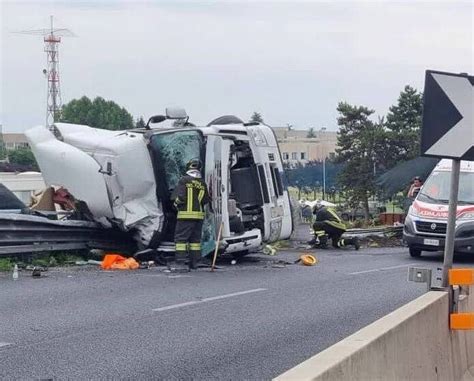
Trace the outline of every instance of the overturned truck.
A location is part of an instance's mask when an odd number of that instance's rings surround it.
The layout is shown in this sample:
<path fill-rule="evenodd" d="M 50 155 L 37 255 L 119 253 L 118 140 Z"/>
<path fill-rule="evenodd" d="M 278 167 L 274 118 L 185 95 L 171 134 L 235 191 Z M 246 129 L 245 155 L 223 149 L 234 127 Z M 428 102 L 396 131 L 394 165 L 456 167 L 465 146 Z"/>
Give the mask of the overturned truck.
<path fill-rule="evenodd" d="M 284 181 L 282 162 L 275 135 L 267 125 L 255 123 L 244 123 L 236 117 L 230 116 L 218 118 L 205 127 L 197 127 L 189 123 L 185 113 L 167 110 L 167 115 L 151 117 L 146 128 L 140 129 L 116 131 L 104 130 L 76 124 L 57 123 L 50 129 L 40 126 L 27 130 L 26 135 L 48 186 L 63 186 L 77 199 L 85 202 L 95 221 L 106 227 L 114 227 L 133 237 L 138 250 L 152 249 L 162 253 L 174 251 L 173 238 L 176 216 L 171 197 L 172 191 L 185 170 L 186 163 L 191 159 L 198 158 L 203 162 L 203 177 L 206 181 L 212 201 L 212 211 L 207 209 L 203 232 L 203 255 L 209 254 L 215 247 L 216 230 L 222 224 L 222 239 L 218 248 L 224 253 L 244 253 L 258 249 L 262 244 L 289 238 L 293 228 L 289 197 Z M 149 128 L 150 123 L 161 122 L 165 127 Z"/>

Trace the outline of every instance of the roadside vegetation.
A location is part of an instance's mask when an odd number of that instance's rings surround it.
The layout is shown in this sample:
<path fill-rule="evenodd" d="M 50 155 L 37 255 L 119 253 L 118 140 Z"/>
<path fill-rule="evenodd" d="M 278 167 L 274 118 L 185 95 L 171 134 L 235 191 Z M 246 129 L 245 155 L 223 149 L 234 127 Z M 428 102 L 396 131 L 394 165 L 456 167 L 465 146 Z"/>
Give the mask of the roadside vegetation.
<path fill-rule="evenodd" d="M 298 199 L 312 200 L 320 198 L 337 203 L 343 203 L 353 209 L 362 208 L 366 225 L 370 224 L 371 216 L 369 204 L 371 200 L 378 200 L 385 205 L 385 211 L 393 213 L 401 212 L 404 199 L 404 190 L 408 187 L 409 183 L 399 183 L 388 191 L 379 185 L 378 178 L 389 170 L 418 157 L 422 114 L 422 94 L 410 86 L 406 86 L 401 92 L 396 103 L 391 106 L 387 115 L 375 117 L 375 111 L 368 107 L 359 105 L 352 105 L 346 102 L 339 102 L 337 109 L 339 115 L 337 121 L 339 127 L 338 138 L 338 147 L 335 158 L 329 159 L 324 163 L 325 173 L 326 191 L 323 195 L 323 162 L 313 162 L 305 166 L 287 167 L 285 170 L 291 194 Z M 413 177 L 420 173 L 412 173 Z"/>
<path fill-rule="evenodd" d="M 36 267 L 48 268 L 59 267 L 63 267 L 76 265 L 76 262 L 85 261 L 89 259 L 100 259 L 96 255 L 83 251 L 74 251 L 70 252 L 53 252 L 33 254 L 28 254 L 9 257 L 4 257 L 0 258 L 0 272 L 5 272 L 12 271 L 15 264 L 17 264 L 19 268 Z"/>

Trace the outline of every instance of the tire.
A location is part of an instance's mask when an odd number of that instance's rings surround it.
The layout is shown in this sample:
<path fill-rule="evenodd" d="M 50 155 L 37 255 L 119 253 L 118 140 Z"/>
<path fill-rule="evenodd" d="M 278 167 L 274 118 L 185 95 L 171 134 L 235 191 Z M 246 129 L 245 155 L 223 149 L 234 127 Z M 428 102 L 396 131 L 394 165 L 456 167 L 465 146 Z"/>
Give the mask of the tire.
<path fill-rule="evenodd" d="M 416 258 L 421 256 L 422 251 L 419 249 L 409 248 L 409 252 L 410 256 Z"/>

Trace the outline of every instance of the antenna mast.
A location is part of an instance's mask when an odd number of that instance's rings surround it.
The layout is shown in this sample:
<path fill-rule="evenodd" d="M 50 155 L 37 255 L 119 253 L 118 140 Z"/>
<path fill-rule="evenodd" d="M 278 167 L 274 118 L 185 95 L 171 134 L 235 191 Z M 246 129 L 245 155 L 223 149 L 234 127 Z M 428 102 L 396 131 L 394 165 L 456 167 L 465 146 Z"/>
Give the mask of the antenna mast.
<path fill-rule="evenodd" d="M 44 37 L 45 47 L 44 49 L 47 54 L 47 72 L 48 86 L 47 109 L 46 124 L 50 126 L 59 119 L 62 103 L 60 87 L 59 66 L 59 44 L 61 41 L 61 37 L 54 34 L 53 21 L 53 16 L 51 16 L 51 27 L 50 34 Z"/>
<path fill-rule="evenodd" d="M 46 118 L 46 125 L 50 127 L 59 119 L 62 105 L 60 85 L 59 64 L 59 44 L 61 41 L 61 36 L 67 36 L 71 37 L 75 36 L 70 30 L 64 29 L 54 28 L 53 20 L 53 16 L 50 16 L 50 28 L 46 29 L 33 30 L 17 32 L 23 34 L 42 35 L 44 40 L 44 50 L 47 55 L 47 69 L 42 70 L 47 80 L 47 95 Z"/>

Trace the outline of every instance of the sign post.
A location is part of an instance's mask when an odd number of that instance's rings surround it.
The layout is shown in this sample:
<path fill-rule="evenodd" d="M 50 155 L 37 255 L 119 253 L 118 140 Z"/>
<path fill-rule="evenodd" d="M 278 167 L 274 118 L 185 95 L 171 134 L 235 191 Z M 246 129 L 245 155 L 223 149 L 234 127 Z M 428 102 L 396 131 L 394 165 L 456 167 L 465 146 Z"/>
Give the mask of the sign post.
<path fill-rule="evenodd" d="M 442 284 L 443 288 L 448 286 L 448 273 L 452 266 L 453 258 L 460 171 L 461 160 L 474 160 L 474 121 L 473 117 L 474 101 L 474 77 L 464 74 L 457 74 L 426 70 L 425 81 L 423 112 L 423 121 L 421 135 L 421 149 L 422 155 L 435 157 L 452 159 L 452 167 L 447 227 L 445 243 Z"/>
<path fill-rule="evenodd" d="M 456 220 L 458 196 L 460 171 L 460 160 L 456 159 L 453 159 L 452 164 L 452 169 L 450 185 L 450 190 L 447 227 L 445 243 L 444 256 L 442 275 L 442 287 L 448 287 L 448 276 L 449 271 L 452 267 L 454 251 L 454 243 Z"/>

